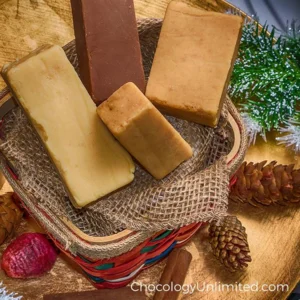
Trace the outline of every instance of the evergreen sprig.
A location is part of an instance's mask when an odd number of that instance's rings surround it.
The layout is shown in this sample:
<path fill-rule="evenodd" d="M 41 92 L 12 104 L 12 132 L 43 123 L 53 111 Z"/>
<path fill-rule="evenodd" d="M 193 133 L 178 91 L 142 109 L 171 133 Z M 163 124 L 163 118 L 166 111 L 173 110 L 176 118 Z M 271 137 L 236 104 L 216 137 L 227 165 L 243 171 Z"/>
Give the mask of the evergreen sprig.
<path fill-rule="evenodd" d="M 234 67 L 229 89 L 229 93 L 232 99 L 241 106 L 242 110 L 248 113 L 252 119 L 256 121 L 264 130 L 270 130 L 273 128 L 278 128 L 281 124 L 286 122 L 295 115 L 300 99 L 300 72 L 298 56 L 299 52 L 297 49 L 292 53 L 291 47 L 295 48 L 295 37 L 284 38 L 281 35 L 278 39 L 274 39 L 275 33 L 275 27 L 269 32 L 267 24 L 260 29 L 258 23 L 245 23 L 243 31 L 238 56 Z"/>

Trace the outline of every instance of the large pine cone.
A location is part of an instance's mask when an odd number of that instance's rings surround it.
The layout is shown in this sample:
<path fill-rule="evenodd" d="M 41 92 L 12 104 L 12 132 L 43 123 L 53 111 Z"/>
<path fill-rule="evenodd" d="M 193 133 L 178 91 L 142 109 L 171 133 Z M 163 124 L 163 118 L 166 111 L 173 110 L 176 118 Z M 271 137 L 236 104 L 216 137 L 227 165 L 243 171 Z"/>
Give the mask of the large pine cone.
<path fill-rule="evenodd" d="M 13 193 L 7 193 L 5 194 L 0 196 L 0 245 L 11 235 L 14 233 L 21 220 L 22 216 L 22 212 L 14 202 L 13 199 Z"/>
<path fill-rule="evenodd" d="M 214 254 L 221 263 L 228 269 L 232 272 L 239 270 L 244 270 L 248 265 L 247 263 L 251 261 L 250 251 L 248 245 L 247 239 L 247 235 L 244 228 L 239 220 L 234 216 L 226 216 L 218 226 L 216 221 L 212 222 L 209 228 L 210 243 Z"/>
<path fill-rule="evenodd" d="M 230 199 L 234 200 L 238 200 L 242 202 L 248 202 L 254 205 L 257 203 L 268 205 L 276 203 L 281 204 L 300 203 L 300 169 L 294 169 L 294 165 L 276 165 L 276 160 L 266 165 L 266 161 L 254 164 L 252 162 L 248 164 L 245 161 L 233 177 L 235 181 L 231 188 Z"/>

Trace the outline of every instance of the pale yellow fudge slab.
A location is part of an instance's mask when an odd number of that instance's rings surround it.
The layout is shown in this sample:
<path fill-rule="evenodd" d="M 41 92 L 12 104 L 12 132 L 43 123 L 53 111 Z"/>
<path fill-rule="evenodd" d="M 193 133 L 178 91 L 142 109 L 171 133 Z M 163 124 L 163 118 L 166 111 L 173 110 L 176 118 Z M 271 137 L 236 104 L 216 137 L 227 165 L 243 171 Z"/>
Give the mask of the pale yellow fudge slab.
<path fill-rule="evenodd" d="M 143 94 L 133 83 L 127 83 L 118 90 L 107 100 L 100 105 L 97 110 L 100 117 L 112 133 L 120 142 L 145 168 L 151 174 L 157 179 L 163 178 L 176 168 L 180 164 L 192 156 L 192 150 L 189 145 L 163 116 Z"/>
<path fill-rule="evenodd" d="M 78 207 L 82 207 L 127 184 L 133 180 L 134 165 L 130 156 L 126 151 L 115 139 L 98 117 L 96 110 L 96 106 L 84 87 L 61 47 L 57 46 L 45 46 L 19 61 L 3 69 L 3 75 L 37 131 L 59 172 L 69 192 L 74 205 Z"/>
<path fill-rule="evenodd" d="M 217 125 L 234 62 L 237 54 L 243 21 L 241 17 L 206 11 L 193 7 L 181 2 L 171 2 L 168 7 L 163 24 L 146 91 L 146 96 L 163 112 L 184 119 L 212 127 Z"/>

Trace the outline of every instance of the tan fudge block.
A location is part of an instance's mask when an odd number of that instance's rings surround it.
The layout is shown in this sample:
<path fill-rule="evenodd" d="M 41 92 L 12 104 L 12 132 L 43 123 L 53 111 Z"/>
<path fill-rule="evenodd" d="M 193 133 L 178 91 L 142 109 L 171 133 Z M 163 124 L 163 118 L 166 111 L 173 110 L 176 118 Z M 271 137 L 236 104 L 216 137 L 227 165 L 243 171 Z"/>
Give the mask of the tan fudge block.
<path fill-rule="evenodd" d="M 97 110 L 98 114 L 113 134 L 128 151 L 157 179 L 161 179 L 175 169 L 178 165 L 192 156 L 192 150 L 189 145 L 163 116 L 143 94 L 133 83 L 127 83 L 118 90 L 106 101 L 99 106 Z"/>
<path fill-rule="evenodd" d="M 232 69 L 238 50 L 241 31 L 243 21 L 241 17 L 206 11 L 192 7 L 180 2 L 171 2 L 168 6 L 160 36 L 145 95 L 163 112 L 184 119 L 212 127 L 217 125 Z"/>
<path fill-rule="evenodd" d="M 74 205 L 78 207 L 82 207 L 115 190 L 127 184 L 133 180 L 134 165 L 130 156 L 126 151 L 114 138 L 99 118 L 96 112 L 96 106 L 81 82 L 61 47 L 48 45 L 38 50 L 21 60 L 10 65 L 3 70 L 3 75 L 34 126 L 64 181 Z"/>

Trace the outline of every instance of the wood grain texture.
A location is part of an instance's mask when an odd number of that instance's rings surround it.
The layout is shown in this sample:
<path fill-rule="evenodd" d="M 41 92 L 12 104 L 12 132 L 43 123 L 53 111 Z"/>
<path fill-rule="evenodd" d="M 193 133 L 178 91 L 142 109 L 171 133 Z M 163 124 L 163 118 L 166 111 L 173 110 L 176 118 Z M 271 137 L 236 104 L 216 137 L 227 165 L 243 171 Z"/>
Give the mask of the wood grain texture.
<path fill-rule="evenodd" d="M 49 6 L 43 0 L 39 0 L 36 8 L 31 5 L 29 0 L 20 0 L 19 11 L 17 15 L 17 0 L 8 0 L 0 3 L 0 26 L 1 30 L 0 47 L 0 69 L 5 64 L 13 61 L 24 56 L 37 47 L 47 43 L 55 43 L 60 45 L 64 45 L 69 41 L 74 38 L 73 30 L 58 13 Z M 0 85 L 0 89 L 4 89 L 5 85 L 1 77 Z M 67 3 L 69 1 L 63 1 Z"/>
<path fill-rule="evenodd" d="M 76 300 L 117 300 L 115 299 L 122 300 L 146 300 L 146 295 L 141 291 L 137 291 L 139 292 L 134 291 L 128 287 L 124 287 L 120 289 L 100 290 L 86 291 L 80 292 L 64 293 L 45 295 L 43 300 L 71 300 L 69 299 Z"/>
<path fill-rule="evenodd" d="M 237 292 L 233 291 L 215 292 L 196 292 L 191 295 L 182 295 L 182 299 L 252 299 L 265 300 L 274 299 L 278 300 L 285 299 L 300 279 L 300 209 L 279 206 L 255 208 L 248 204 L 230 203 L 229 208 L 230 213 L 237 215 L 247 230 L 250 248 L 253 261 L 245 273 L 234 275 L 223 270 L 212 255 L 207 238 L 207 229 L 202 230 L 184 247 L 194 255 L 185 283 L 198 284 L 201 289 L 204 284 L 233 283 L 237 282 L 247 284 L 256 283 L 261 284 L 289 284 L 289 291 L 260 292 Z M 19 14 L 16 18 L 17 0 L 0 0 L 0 26 L 1 30 L 0 45 L 0 66 L 26 54 L 34 48 L 45 43 L 56 43 L 62 45 L 73 38 L 72 21 L 69 0 L 37 0 L 38 4 L 34 9 L 28 0 L 20 0 Z M 61 255 L 51 272 L 39 279 L 21 280 L 7 278 L 4 273 L 0 270 L 0 278 L 10 291 L 18 292 L 26 300 L 42 299 L 43 294 L 90 290 L 94 289 L 93 287 L 74 263 Z M 259 139 L 256 145 L 250 148 L 246 157 L 247 161 L 276 160 L 281 163 L 294 163 L 300 168 L 299 157 L 295 156 L 293 152 L 283 147 L 276 146 L 274 136 L 270 135 L 268 145 Z M 137 17 L 163 17 L 169 0 L 135 0 L 135 5 Z M 141 273 L 135 281 L 139 284 L 151 284 L 159 281 L 165 262 L 161 263 Z M 220 11 L 225 7 L 215 0 L 192 0 L 187 2 L 211 10 Z M 31 221 L 23 221 L 18 233 L 41 230 Z M 10 189 L 6 184 L 1 192 Z M 0 88 L 4 88 L 4 83 L 0 81 Z M 1 245 L 0 252 L 7 246 Z M 148 293 L 150 299 L 152 294 Z"/>

